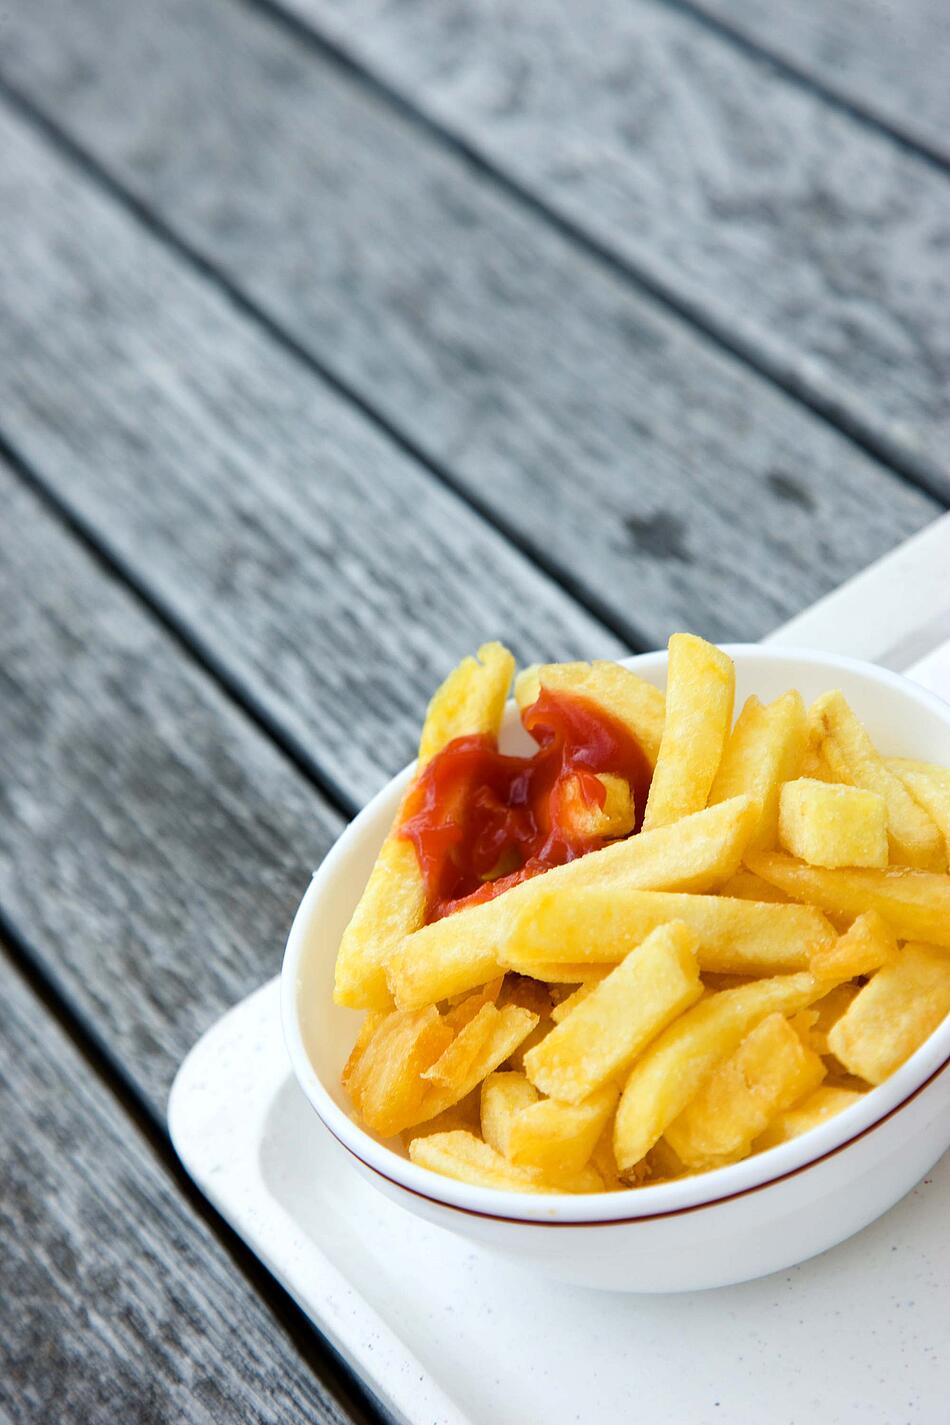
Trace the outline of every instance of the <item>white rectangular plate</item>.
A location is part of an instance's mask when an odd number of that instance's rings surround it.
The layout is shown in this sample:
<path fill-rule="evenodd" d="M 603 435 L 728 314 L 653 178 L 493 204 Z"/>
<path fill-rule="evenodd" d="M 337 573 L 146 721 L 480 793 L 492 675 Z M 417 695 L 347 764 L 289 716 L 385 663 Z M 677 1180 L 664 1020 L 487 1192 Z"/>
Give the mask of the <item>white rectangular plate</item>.
<path fill-rule="evenodd" d="M 168 1115 L 174 1144 L 194 1179 L 401 1425 L 610 1425 L 641 1418 L 655 1425 L 790 1425 L 817 1420 L 823 1425 L 933 1425 L 945 1419 L 950 1387 L 950 1358 L 943 1347 L 950 1300 L 950 1155 L 901 1203 L 863 1233 L 811 1262 L 760 1281 L 716 1291 L 665 1297 L 611 1296 L 544 1282 L 399 1210 L 356 1175 L 342 1150 L 309 1108 L 289 1072 L 279 1024 L 278 985 L 275 979 L 237 1006 L 206 1034 L 184 1062 L 173 1088 Z M 776 641 L 840 649 L 838 630 L 859 614 L 863 640 L 855 652 L 899 668 L 919 659 L 920 680 L 950 696 L 950 647 L 938 647 L 950 632 L 933 602 L 902 598 L 912 568 L 917 588 L 946 589 L 950 552 L 950 516 L 827 600 L 777 633 Z M 867 632 L 877 619 L 877 641 Z"/>

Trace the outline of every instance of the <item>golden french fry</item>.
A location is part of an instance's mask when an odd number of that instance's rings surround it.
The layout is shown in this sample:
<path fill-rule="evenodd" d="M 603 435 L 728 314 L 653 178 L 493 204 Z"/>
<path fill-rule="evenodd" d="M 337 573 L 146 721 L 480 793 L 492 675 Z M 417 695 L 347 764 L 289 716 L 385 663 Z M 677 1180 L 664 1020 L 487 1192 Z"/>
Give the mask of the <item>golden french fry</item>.
<path fill-rule="evenodd" d="M 452 1029 L 443 1022 L 433 1005 L 422 1009 L 407 1011 L 394 1011 L 385 1017 L 369 1038 L 350 1076 L 349 1091 L 354 1105 L 367 1127 L 385 1137 L 395 1135 L 411 1124 L 420 1112 L 426 1085 L 422 1075 L 451 1044 Z"/>
<path fill-rule="evenodd" d="M 813 1002 L 812 1008 L 818 1015 L 808 1034 L 808 1045 L 818 1054 L 824 1056 L 830 1053 L 828 1045 L 828 1034 L 836 1021 L 841 1017 L 859 992 L 859 986 L 851 983 L 843 983 L 836 986 L 820 999 Z"/>
<path fill-rule="evenodd" d="M 819 948 L 812 956 L 809 968 L 816 977 L 835 984 L 874 973 L 897 954 L 897 942 L 889 926 L 876 911 L 868 911 L 856 919 L 848 931 L 831 944 Z"/>
<path fill-rule="evenodd" d="M 947 864 L 942 838 L 932 820 L 913 798 L 901 780 L 891 772 L 875 748 L 866 730 L 841 693 L 836 691 L 827 693 L 818 698 L 809 710 L 809 721 L 820 744 L 822 755 L 834 773 L 835 779 L 877 793 L 884 799 L 887 809 L 889 846 L 892 861 L 897 864 L 933 871 L 944 871 Z"/>
<path fill-rule="evenodd" d="M 797 900 L 820 906 L 828 915 L 854 918 L 869 909 L 877 910 L 899 939 L 914 939 L 950 947 L 950 876 L 900 867 L 891 867 L 885 870 L 852 868 L 827 869 L 810 866 L 780 853 L 764 852 L 750 856 L 750 867 L 758 874 Z"/>
<path fill-rule="evenodd" d="M 699 936 L 699 962 L 701 971 L 740 974 L 772 974 L 808 968 L 810 958 L 818 949 L 833 945 L 836 933 L 826 917 L 814 907 L 742 900 L 723 896 L 647 891 L 625 885 L 577 887 L 570 896 L 559 895 L 540 885 L 532 904 L 515 918 L 502 958 L 529 966 L 532 959 L 550 962 L 558 951 L 570 963 L 618 963 L 659 926 L 679 919 Z"/>
<path fill-rule="evenodd" d="M 551 1016 L 554 1023 L 560 1023 L 575 1008 L 586 999 L 611 970 L 612 966 L 590 967 L 597 972 L 582 981 L 572 993 L 553 1008 Z"/>
<path fill-rule="evenodd" d="M 804 755 L 798 774 L 799 776 L 830 783 L 835 783 L 837 779 L 822 754 L 820 741 L 810 736 L 809 745 Z"/>
<path fill-rule="evenodd" d="M 334 1002 L 353 1008 L 389 1009 L 393 1006 L 384 968 L 390 952 L 404 937 L 424 924 L 426 909 L 425 889 L 413 843 L 397 835 L 405 807 L 405 797 L 383 845 L 359 902 L 341 940 L 336 960 Z M 479 651 L 480 662 L 467 657 L 447 678 L 430 703 L 420 740 L 419 769 L 450 741 L 463 734 L 486 733 L 497 734 L 515 663 L 510 653 L 499 644 L 485 644 Z"/>
<path fill-rule="evenodd" d="M 369 1010 L 365 1014 L 352 1049 L 340 1076 L 342 1086 L 349 1092 L 352 1079 L 360 1060 L 367 1045 L 389 1012 L 385 1010 Z"/>
<path fill-rule="evenodd" d="M 628 669 L 614 662 L 595 661 L 591 663 L 570 663 L 535 665 L 525 669 L 515 681 L 515 697 L 520 709 L 524 710 L 536 701 L 542 686 L 556 693 L 566 693 L 585 698 L 622 723 L 638 742 L 652 768 L 655 764 L 661 740 L 665 715 L 665 698 L 661 691 Z"/>
<path fill-rule="evenodd" d="M 759 850 L 775 845 L 780 790 L 783 784 L 797 775 L 808 746 L 807 720 L 801 694 L 791 690 L 764 707 L 755 695 L 747 700 L 727 740 L 708 800 L 710 806 L 742 793 L 747 794 L 761 806 L 760 822 L 750 842 L 750 849 Z"/>
<path fill-rule="evenodd" d="M 619 1170 L 624 1174 L 644 1157 L 700 1088 L 705 1078 L 736 1049 L 743 1038 L 768 1014 L 778 1011 L 788 1016 L 804 1008 L 821 993 L 821 986 L 810 973 L 765 979 L 709 995 L 675 1020 L 650 1044 L 634 1064 L 622 1094 L 615 1121 L 614 1148 Z"/>
<path fill-rule="evenodd" d="M 557 986 L 578 986 L 585 980 L 601 978 L 613 967 L 609 965 L 603 966 L 593 965 L 587 962 L 559 962 L 539 961 L 517 958 L 502 949 L 500 956 L 507 969 L 522 976 L 527 976 L 544 983 L 550 988 Z"/>
<path fill-rule="evenodd" d="M 721 887 L 718 893 L 723 896 L 753 901 L 778 903 L 789 904 L 789 897 L 779 889 L 743 867 Z"/>
<path fill-rule="evenodd" d="M 628 835 L 633 831 L 635 823 L 635 805 L 633 789 L 624 778 L 604 772 L 597 777 L 604 788 L 605 798 L 603 807 L 588 802 L 585 797 L 581 778 L 575 774 L 564 779 L 560 785 L 559 819 L 565 831 L 575 838 L 614 839 Z"/>
<path fill-rule="evenodd" d="M 496 641 L 480 646 L 476 658 L 467 657 L 448 675 L 429 703 L 419 745 L 419 765 L 420 771 L 432 757 L 457 738 L 478 733 L 490 733 L 497 736 L 515 668 L 514 658 L 504 646 Z"/>
<path fill-rule="evenodd" d="M 732 720 L 735 677 L 733 662 L 716 647 L 690 634 L 674 634 L 669 641 L 665 726 L 643 820 L 644 832 L 673 824 L 705 807 L 718 769 Z"/>
<path fill-rule="evenodd" d="M 507 1060 L 538 1023 L 538 1016 L 513 1004 L 498 1010 L 494 1005 L 486 1005 L 422 1074 L 423 1095 L 408 1126 L 426 1121 L 462 1100 L 491 1073 Z"/>
<path fill-rule="evenodd" d="M 477 1087 L 463 1099 L 421 1124 L 417 1124 L 403 1131 L 403 1141 L 407 1148 L 411 1140 L 432 1134 L 453 1131 L 461 1129 L 477 1135 L 480 1129 L 480 1091 Z"/>
<path fill-rule="evenodd" d="M 863 1092 L 829 1084 L 823 1084 L 799 1103 L 776 1115 L 765 1131 L 753 1144 L 753 1152 L 759 1152 L 790 1140 L 827 1121 L 862 1098 Z"/>
<path fill-rule="evenodd" d="M 685 1166 L 693 1170 L 704 1170 L 741 1159 L 749 1153 L 752 1144 L 776 1114 L 814 1090 L 825 1076 L 825 1067 L 818 1055 L 804 1045 L 800 1036 L 780 1012 L 767 1016 L 742 1040 L 737 1050 L 714 1070 L 680 1114 L 666 1127 L 665 1138 Z"/>
<path fill-rule="evenodd" d="M 950 954 L 926 945 L 908 944 L 881 968 L 862 989 L 828 1034 L 829 1049 L 847 1070 L 872 1084 L 879 1084 L 906 1060 L 930 1035 L 950 1012 Z"/>
<path fill-rule="evenodd" d="M 568 1175 L 580 1172 L 589 1162 L 595 1146 L 615 1107 L 619 1094 L 619 1086 L 607 1083 L 579 1104 L 567 1104 L 551 1098 L 540 1099 L 515 1113 L 508 1129 L 506 1157 L 516 1164 L 537 1168 L 550 1175 Z"/>
<path fill-rule="evenodd" d="M 510 888 L 493 901 L 466 908 L 409 934 L 392 950 L 388 964 L 389 982 L 400 1007 L 417 1007 L 478 986 L 497 976 L 514 917 L 537 903 L 538 894 L 556 891 L 566 896 L 583 886 L 605 883 L 661 890 L 708 891 L 735 873 L 757 818 L 757 806 L 744 796 L 686 817 L 674 826 L 641 833 L 584 856 Z"/>
<path fill-rule="evenodd" d="M 460 1130 L 413 1138 L 409 1145 L 409 1155 L 412 1162 L 448 1177 L 475 1185 L 509 1191 L 550 1193 L 559 1192 L 573 1193 L 603 1191 L 603 1183 L 598 1173 L 589 1167 L 581 1174 L 561 1180 L 553 1180 L 537 1169 L 516 1166 L 473 1134 Z"/>
<path fill-rule="evenodd" d="M 607 1191 L 622 1190 L 626 1185 L 619 1176 L 613 1150 L 612 1140 L 613 1136 L 612 1121 L 608 1120 L 598 1139 L 591 1156 L 590 1165 L 600 1176 Z"/>
<path fill-rule="evenodd" d="M 480 1121 L 482 1137 L 492 1147 L 506 1157 L 510 1157 L 508 1149 L 509 1133 L 513 1122 L 518 1113 L 538 1100 L 538 1092 L 521 1072 L 502 1071 L 489 1074 L 482 1083 L 480 1094 Z"/>
<path fill-rule="evenodd" d="M 658 928 L 595 988 L 593 992 L 524 1057 L 528 1078 L 542 1091 L 565 1102 L 577 1104 L 588 1098 L 598 1087 L 621 1074 L 648 1042 L 703 993 L 696 960 L 697 936 L 684 925 L 675 923 Z"/>
<path fill-rule="evenodd" d="M 888 865 L 887 807 L 882 796 L 862 788 L 840 783 L 832 784 L 807 777 L 785 783 L 781 790 L 779 807 L 778 840 L 781 848 L 813 865 L 831 868 L 844 866 L 884 868 Z"/>
<path fill-rule="evenodd" d="M 914 800 L 920 805 L 937 827 L 944 839 L 946 855 L 950 858 L 950 771 L 942 767 L 908 759 L 886 759 L 886 765 L 903 783 Z"/>
<path fill-rule="evenodd" d="M 504 979 L 504 975 L 499 975 L 478 990 L 461 998 L 457 1003 L 453 1003 L 443 1014 L 444 1021 L 456 1032 L 460 1031 L 473 1019 L 486 1004 L 494 1004 L 498 1002 Z"/>

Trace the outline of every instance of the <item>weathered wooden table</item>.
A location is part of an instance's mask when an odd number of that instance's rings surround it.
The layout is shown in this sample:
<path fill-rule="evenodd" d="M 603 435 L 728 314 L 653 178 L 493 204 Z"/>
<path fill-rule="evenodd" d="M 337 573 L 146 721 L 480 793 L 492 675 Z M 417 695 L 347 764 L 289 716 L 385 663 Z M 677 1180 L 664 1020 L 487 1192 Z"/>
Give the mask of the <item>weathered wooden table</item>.
<path fill-rule="evenodd" d="M 800 0 L 530 0 L 32 0 L 0 8 L 0 931 L 2 935 L 0 1417 L 17 1422 L 372 1420 L 362 1391 L 178 1169 L 165 1132 L 166 1091 L 182 1054 L 215 1016 L 277 969 L 285 930 L 307 875 L 352 813 L 409 754 L 426 696 L 451 663 L 485 637 L 501 636 L 524 658 L 606 655 L 658 644 L 681 625 L 718 638 L 755 638 L 940 514 L 949 498 L 950 12 L 939 0 Z"/>

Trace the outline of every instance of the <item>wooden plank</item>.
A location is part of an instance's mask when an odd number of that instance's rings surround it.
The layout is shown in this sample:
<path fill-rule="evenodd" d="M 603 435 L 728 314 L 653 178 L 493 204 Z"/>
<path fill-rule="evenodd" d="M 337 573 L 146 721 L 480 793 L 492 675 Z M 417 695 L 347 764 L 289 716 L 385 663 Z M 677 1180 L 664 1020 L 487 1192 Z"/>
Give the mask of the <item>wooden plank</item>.
<path fill-rule="evenodd" d="M 269 1425 L 310 1422 L 344 1425 L 356 1417 L 317 1380 L 207 1227 L 186 1203 L 149 1146 L 68 1039 L 4 959 L 0 958 L 0 1153 L 3 1162 L 0 1273 L 0 1417 L 6 1421 L 86 1425 L 187 1420 L 192 1425 L 243 1420 Z"/>
<path fill-rule="evenodd" d="M 284 937 L 309 875 L 341 828 L 342 820 L 144 613 L 41 508 L 34 497 L 0 465 L 0 609 L 17 611 L 0 624 L 0 904 L 131 1077 L 155 1113 L 163 1114 L 167 1090 L 184 1052 L 219 1015 L 279 968 Z"/>
<path fill-rule="evenodd" d="M 944 161 L 950 160 L 950 10 L 944 0 L 904 0 L 897 6 L 890 0 L 799 0 L 792 6 L 776 0 L 701 0 L 697 8 L 826 86 L 829 90 Z"/>
<path fill-rule="evenodd" d="M 425 451 L 455 481 L 645 645 L 684 625 L 715 637 L 757 637 L 924 524 L 939 508 L 516 203 L 350 77 L 252 10 L 211 0 L 171 0 L 163 5 L 92 0 L 81 11 L 40 0 L 8 17 L 8 70 L 111 171 L 312 355 Z M 118 540 L 136 525 L 135 556 L 175 566 L 162 588 L 200 608 L 216 639 L 240 606 L 243 664 L 270 638 L 286 648 L 285 609 L 311 610 L 311 638 L 327 615 L 295 578 L 297 533 L 280 530 L 283 588 L 276 619 L 267 577 L 254 572 L 256 523 L 228 480 L 211 480 L 218 538 L 239 541 L 242 563 L 226 576 L 227 607 L 206 594 L 207 519 L 188 520 L 193 557 L 165 527 L 196 499 L 180 491 L 238 443 L 266 466 L 268 503 L 282 496 L 308 530 L 315 500 L 341 546 L 329 605 L 370 624 L 392 617 L 400 636 L 446 604 L 443 643 L 471 643 L 474 631 L 503 632 L 539 652 L 538 593 L 496 560 L 480 579 L 483 553 L 462 554 L 473 529 L 452 504 L 419 484 L 393 509 L 395 458 L 367 439 L 346 466 L 359 491 L 339 519 L 340 490 L 325 501 L 309 474 L 327 464 L 313 432 L 314 389 L 161 255 L 9 124 L 4 126 L 4 204 L 13 252 L 0 275 L 18 359 L 1 394 L 4 418 L 32 460 Z M 388 767 L 409 748 L 407 722 L 394 689 L 378 717 L 364 704 L 360 718 Z M 153 527 L 144 501 L 125 488 L 130 467 L 155 500 L 155 444 L 166 450 L 169 406 L 182 433 L 159 478 L 167 511 Z M 443 571 L 425 595 L 392 584 L 447 556 L 464 570 L 458 581 Z M 295 682 L 296 727 L 321 695 L 306 667 Z M 590 622 L 547 642 L 593 652 Z M 40 420 L 24 393 L 23 360 L 44 393 Z M 435 514 L 410 550 L 401 546 L 430 505 Z M 393 645 L 384 659 L 372 659 L 373 702 Z M 368 583 L 384 589 L 365 616 Z M 374 783 L 364 763 L 356 779 L 362 789 Z M 117 418 L 135 434 L 113 435 Z"/>
<path fill-rule="evenodd" d="M 697 22 L 686 10 L 654 0 L 590 0 L 574 8 L 553 0 L 499 0 L 487 7 L 461 0 L 422 0 L 407 6 L 374 0 L 283 0 L 532 193 L 762 363 L 780 379 L 941 490 L 949 493 L 950 339 L 943 317 L 950 295 L 950 187 L 947 175 Z M 930 66 L 946 102 L 946 70 L 939 41 Z M 903 24 L 904 6 L 893 11 L 895 27 Z"/>
<path fill-rule="evenodd" d="M 489 526 L 213 290 L 14 119 L 0 117 L 0 204 L 9 232 L 0 277 L 0 428 L 53 489 L 148 581 L 156 596 L 187 623 L 291 738 L 321 761 L 352 803 L 363 801 L 412 755 L 426 701 L 452 664 L 486 638 L 502 636 L 523 659 L 619 653 L 623 646 Z M 929 509 L 910 506 L 907 517 L 926 518 Z"/>

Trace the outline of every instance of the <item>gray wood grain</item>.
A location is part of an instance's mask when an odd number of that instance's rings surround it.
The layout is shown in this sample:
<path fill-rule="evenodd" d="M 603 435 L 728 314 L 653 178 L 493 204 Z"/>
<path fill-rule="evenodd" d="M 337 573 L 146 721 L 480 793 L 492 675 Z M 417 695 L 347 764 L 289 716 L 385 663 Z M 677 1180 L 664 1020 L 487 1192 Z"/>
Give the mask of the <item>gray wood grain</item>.
<path fill-rule="evenodd" d="M 314 22 L 556 210 L 690 306 L 706 322 L 740 342 L 787 383 L 896 453 L 945 491 L 950 491 L 950 332 L 943 318 L 950 298 L 950 186 L 947 176 L 696 22 L 689 14 L 656 0 L 593 0 L 571 7 L 554 0 L 497 0 L 474 6 L 464 0 L 286 0 L 293 10 Z M 938 41 L 931 62 L 947 97 Z"/>
<path fill-rule="evenodd" d="M 251 9 L 217 0 L 168 0 L 164 5 L 91 0 L 80 10 L 59 0 L 37 0 L 7 17 L 5 72 L 283 327 L 593 599 L 651 644 L 683 625 L 715 637 L 756 637 L 845 578 L 932 517 L 938 507 L 521 207 L 339 70 Z M 2 414 L 28 455 L 61 487 L 81 468 L 71 494 L 121 541 L 133 525 L 135 556 L 163 566 L 163 589 L 202 612 L 216 640 L 241 603 L 243 659 L 259 658 L 263 637 L 287 645 L 253 546 L 279 541 L 283 609 L 312 610 L 313 628 L 342 602 L 361 637 L 380 623 L 415 641 L 411 663 L 439 661 L 417 651 L 419 613 L 434 620 L 447 596 L 440 646 L 470 644 L 475 630 L 510 633 L 521 649 L 594 643 L 590 622 L 537 635 L 542 586 L 514 579 L 489 542 L 463 558 L 474 525 L 368 436 L 317 437 L 326 399 L 184 275 L 11 126 L 4 139 L 4 206 L 17 230 L 1 281 L 19 360 L 8 372 Z M 333 531 L 338 571 L 356 576 L 316 601 L 296 579 L 298 541 L 312 540 L 313 502 L 328 521 L 344 497 L 322 498 L 329 446 L 349 472 L 372 469 Z M 167 525 L 195 503 L 182 484 L 210 480 L 218 540 L 239 539 L 242 560 L 228 576 L 225 609 L 206 597 L 207 521 L 170 540 Z M 359 715 L 388 766 L 410 746 L 397 688 L 388 687 L 381 717 L 363 706 Z M 205 469 L 226 451 L 230 462 L 250 451 L 256 506 Z M 307 729 L 321 692 L 301 669 L 289 694 Z M 262 508 L 282 498 L 298 527 L 257 531 Z M 163 515 L 153 514 L 155 443 L 175 452 L 162 466 Z M 462 574 L 430 573 L 420 593 L 414 572 L 445 560 L 447 546 Z M 393 662 L 391 652 L 358 676 L 385 682 Z M 433 510 L 417 543 L 406 514 Z M 373 20 L 374 31 L 396 28 L 402 13 Z M 326 677 L 354 679 L 330 655 Z M 386 570 L 394 564 L 412 584 L 400 590 Z M 375 775 L 363 765 L 355 780 L 365 790 Z M 147 501 L 126 488 L 151 482 Z M 39 414 L 28 392 L 45 390 Z"/>
<path fill-rule="evenodd" d="M 221 1013 L 279 969 L 284 938 L 309 875 L 341 828 L 340 819 L 117 584 L 111 581 L 6 469 L 0 470 L 0 690 L 0 905 L 127 1072 L 153 1111 L 161 1115 L 174 1072 L 188 1048 Z"/>
<path fill-rule="evenodd" d="M 826 85 L 831 91 L 945 159 L 950 159 L 950 7 L 941 0 L 810 0 L 785 5 L 779 0 L 699 0 L 699 8 Z"/>
<path fill-rule="evenodd" d="M 455 660 L 489 637 L 503 637 L 524 658 L 618 653 L 623 647 L 507 542 L 222 298 L 16 121 L 0 116 L 0 206 L 5 214 L 4 262 L 0 264 L 0 428 L 44 479 L 149 581 L 158 598 L 188 621 L 287 732 L 322 762 L 352 801 L 361 803 L 412 754 L 427 698 Z M 907 517 L 925 519 L 930 509 L 910 504 Z"/>
<path fill-rule="evenodd" d="M 271 1425 L 310 1422 L 345 1425 L 352 1417 L 318 1382 L 204 1224 L 189 1208 L 150 1148 L 56 1024 L 0 955 L 0 1156 L 4 1166 L 0 1202 L 0 1419 L 22 1425 L 156 1425 L 187 1420 L 192 1425 L 243 1421 Z"/>

